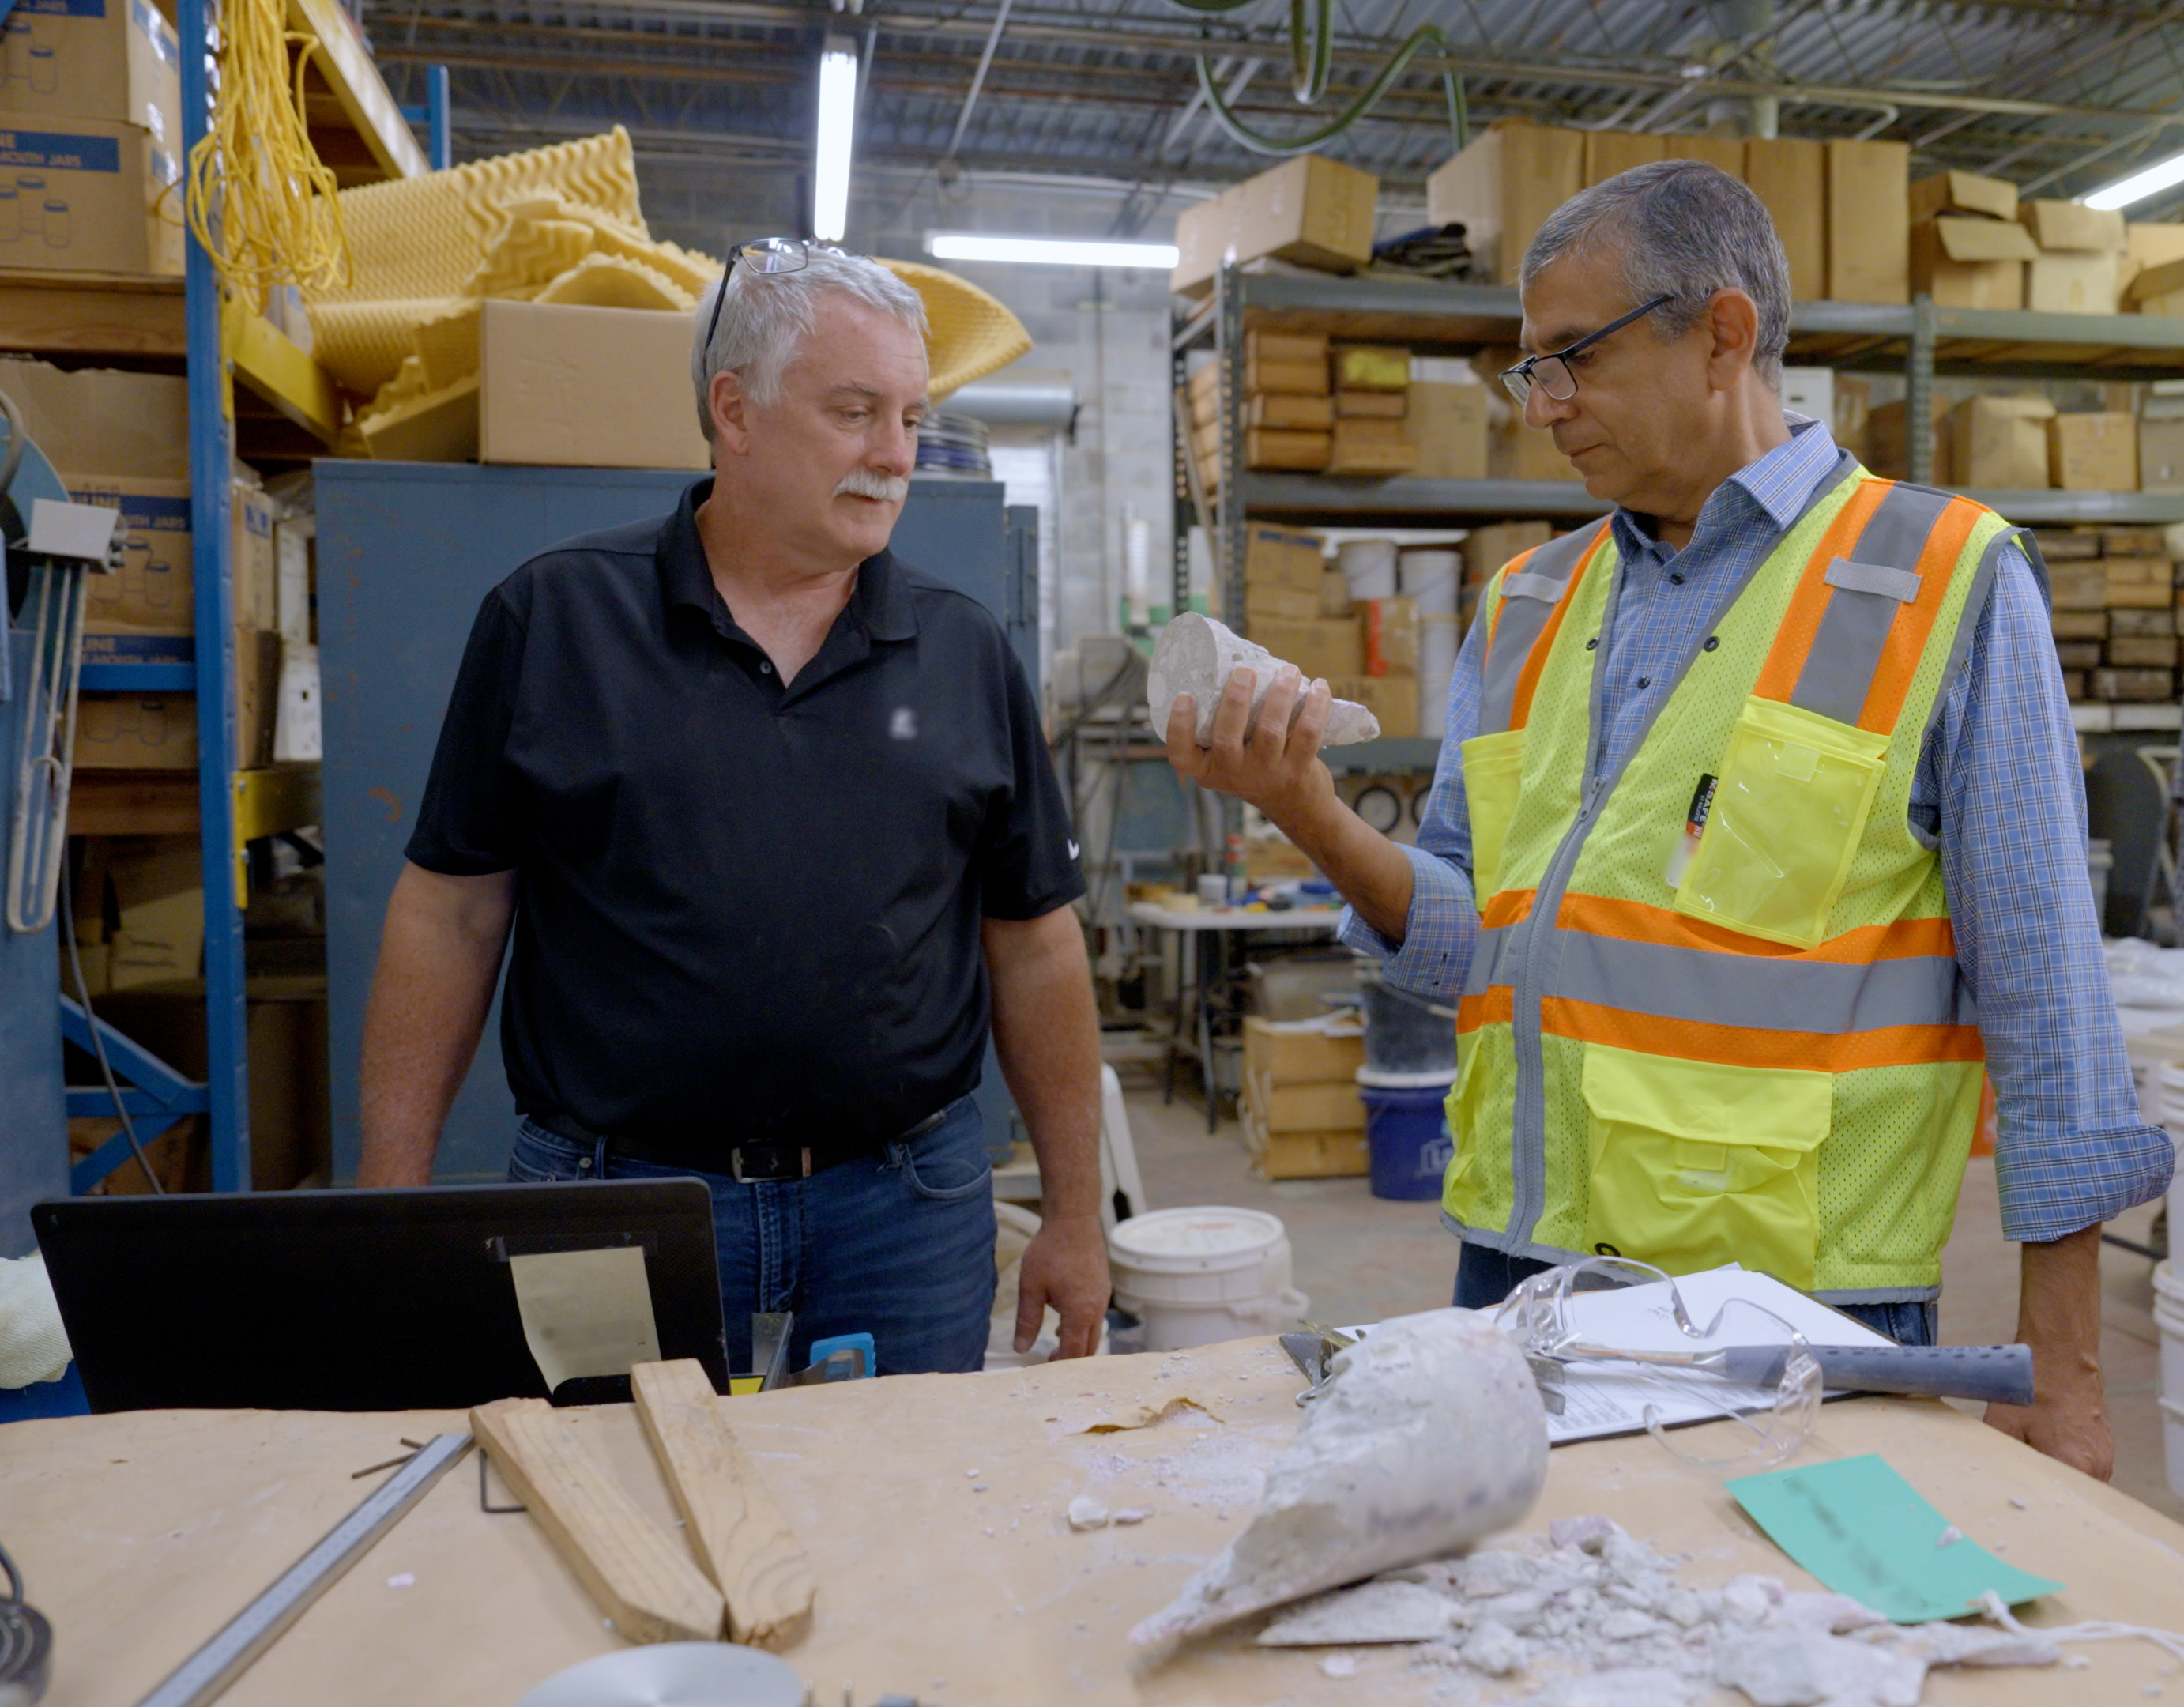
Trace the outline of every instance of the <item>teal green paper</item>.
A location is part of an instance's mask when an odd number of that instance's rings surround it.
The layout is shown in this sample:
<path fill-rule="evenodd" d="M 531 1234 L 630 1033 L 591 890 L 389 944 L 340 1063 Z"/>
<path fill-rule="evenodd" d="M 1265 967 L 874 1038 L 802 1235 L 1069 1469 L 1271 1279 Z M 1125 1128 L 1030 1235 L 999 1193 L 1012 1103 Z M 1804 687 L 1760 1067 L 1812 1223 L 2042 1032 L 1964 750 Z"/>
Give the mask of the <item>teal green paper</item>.
<path fill-rule="evenodd" d="M 1852 1597 L 1895 1622 L 1905 1624 L 1956 1617 L 1975 1610 L 1981 1596 L 1991 1588 L 2011 1606 L 2060 1589 L 2063 1584 L 2031 1575 L 2005 1563 L 1967 1538 L 1941 1545 L 1948 1521 L 1879 1455 L 1867 1454 L 1810 1466 L 1742 1477 L 1724 1484 L 1738 1503 L 1782 1549 L 1830 1591 Z"/>

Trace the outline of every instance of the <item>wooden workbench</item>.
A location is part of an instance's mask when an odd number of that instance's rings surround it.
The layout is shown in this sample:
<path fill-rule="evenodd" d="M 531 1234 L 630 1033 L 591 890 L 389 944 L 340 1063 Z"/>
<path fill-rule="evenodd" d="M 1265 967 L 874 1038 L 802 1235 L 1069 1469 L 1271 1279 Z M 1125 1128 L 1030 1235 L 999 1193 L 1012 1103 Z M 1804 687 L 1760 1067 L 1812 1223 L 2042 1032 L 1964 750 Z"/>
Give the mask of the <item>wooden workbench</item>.
<path fill-rule="evenodd" d="M 1407 1649 L 1362 1650 L 1355 1678 L 1323 1676 L 1314 1652 L 1255 1649 L 1242 1630 L 1168 1653 L 1132 1648 L 1125 1636 L 1251 1515 L 1262 1474 L 1295 1431 L 1299 1377 L 1273 1341 L 1253 1339 L 1191 1353 L 1104 1359 L 998 1375 L 891 1378 L 727 1401 L 733 1419 L 812 1558 L 822 1587 L 813 1632 L 786 1656 L 831 1704 L 853 1682 L 861 1704 L 896 1690 L 932 1704 L 1156 1703 L 1194 1707 L 1446 1701 L 1446 1675 L 1413 1671 Z M 181 1412 L 25 1422 L 0 1430 L 0 1533 L 57 1632 L 52 1707 L 126 1707 L 322 1536 L 374 1483 L 351 1472 L 399 1453 L 398 1440 L 465 1426 L 460 1414 Z M 232 1707 L 504 1706 L 547 1675 L 618 1643 L 529 1517 L 481 1513 L 476 1468 L 467 1459 L 445 1478 L 229 1693 Z M 2184 1630 L 2184 1528 L 1936 1403 L 1867 1398 L 1828 1405 L 1811 1458 L 1880 1451 L 1970 1536 L 2069 1586 L 2026 1614 L 2036 1624 L 2104 1617 Z M 1531 1532 L 1553 1517 L 1604 1510 L 1662 1550 L 1687 1555 L 1682 1581 L 1701 1587 L 1752 1570 L 1813 1585 L 1740 1516 L 1714 1475 L 1678 1462 L 1642 1436 L 1558 1448 Z M 1925 1699 L 1942 1704 L 2137 1702 L 2147 1683 L 2184 1696 L 2173 1661 L 2135 1642 L 2086 1646 L 2087 1670 L 1936 1673 Z M 572 1413 L 638 1498 L 666 1524 L 671 1507 L 628 1406 Z M 1151 1513 L 1140 1526 L 1072 1533 L 1063 1508 L 1079 1493 Z M 1730 1450 L 1727 1424 L 1679 1436 L 1694 1449 Z M 1529 1690 L 1490 1685 L 1484 1699 Z"/>

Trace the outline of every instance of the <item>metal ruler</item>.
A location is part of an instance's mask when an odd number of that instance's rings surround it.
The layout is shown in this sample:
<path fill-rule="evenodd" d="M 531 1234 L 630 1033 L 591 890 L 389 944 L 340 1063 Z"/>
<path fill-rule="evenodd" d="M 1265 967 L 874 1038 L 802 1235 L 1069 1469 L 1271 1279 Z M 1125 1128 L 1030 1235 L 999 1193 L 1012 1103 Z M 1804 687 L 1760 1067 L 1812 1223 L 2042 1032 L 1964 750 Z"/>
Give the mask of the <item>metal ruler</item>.
<path fill-rule="evenodd" d="M 434 1437 L 254 1601 L 142 1700 L 138 1707 L 192 1707 L 217 1698 L 385 1532 L 397 1522 L 472 1444 L 468 1434 L 443 1434 Z"/>

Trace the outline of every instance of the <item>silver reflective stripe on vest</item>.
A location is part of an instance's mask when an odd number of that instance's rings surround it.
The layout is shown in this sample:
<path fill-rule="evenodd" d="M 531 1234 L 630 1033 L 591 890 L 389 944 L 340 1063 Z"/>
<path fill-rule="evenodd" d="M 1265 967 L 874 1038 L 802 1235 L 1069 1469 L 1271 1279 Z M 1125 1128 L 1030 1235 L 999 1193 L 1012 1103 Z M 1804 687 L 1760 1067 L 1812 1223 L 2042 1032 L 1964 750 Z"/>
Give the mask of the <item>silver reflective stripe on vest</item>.
<path fill-rule="evenodd" d="M 1532 551 L 1523 572 L 1504 577 L 1499 613 L 1495 622 L 1483 674 L 1482 695 L 1477 734 L 1503 733 L 1510 728 L 1518 680 L 1535 645 L 1568 588 L 1577 569 L 1607 525 L 1605 520 L 1552 540 Z"/>
<path fill-rule="evenodd" d="M 1480 929 L 1476 935 L 1461 994 L 1470 997 L 1482 995 L 1496 984 L 1508 985 L 1512 978 L 1501 968 L 1505 956 L 1513 959 L 1522 930 L 1528 921 L 1519 921 L 1508 926 Z"/>
<path fill-rule="evenodd" d="M 1658 1018 L 1755 1029 L 1836 1035 L 1912 1025 L 1951 1025 L 1963 1023 L 1957 962 L 1951 957 L 1922 956 L 1886 959 L 1861 964 L 1805 962 L 1691 949 L 1565 930 L 1551 993 L 1563 998 Z"/>
<path fill-rule="evenodd" d="M 1858 723 L 1897 616 L 1907 601 L 1895 586 L 1884 586 L 1871 570 L 1897 570 L 1914 581 L 1928 538 L 1951 499 L 1948 494 L 1899 483 L 1885 496 L 1853 545 L 1848 572 L 1839 578 L 1833 566 L 1825 577 L 1831 593 L 1789 703 L 1844 724 Z"/>

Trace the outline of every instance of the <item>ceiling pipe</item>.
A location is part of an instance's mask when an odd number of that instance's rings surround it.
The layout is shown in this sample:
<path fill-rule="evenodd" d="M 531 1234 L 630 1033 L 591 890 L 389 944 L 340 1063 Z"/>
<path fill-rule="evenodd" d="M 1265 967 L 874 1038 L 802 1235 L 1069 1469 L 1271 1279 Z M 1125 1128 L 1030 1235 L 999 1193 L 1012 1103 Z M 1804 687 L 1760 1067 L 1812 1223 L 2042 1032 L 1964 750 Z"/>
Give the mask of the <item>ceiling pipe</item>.
<path fill-rule="evenodd" d="M 961 143 L 1008 19 L 1013 0 L 999 0 L 998 8 L 948 147 L 943 157 L 943 163 L 952 163 Z"/>

